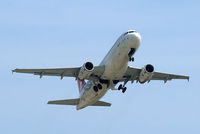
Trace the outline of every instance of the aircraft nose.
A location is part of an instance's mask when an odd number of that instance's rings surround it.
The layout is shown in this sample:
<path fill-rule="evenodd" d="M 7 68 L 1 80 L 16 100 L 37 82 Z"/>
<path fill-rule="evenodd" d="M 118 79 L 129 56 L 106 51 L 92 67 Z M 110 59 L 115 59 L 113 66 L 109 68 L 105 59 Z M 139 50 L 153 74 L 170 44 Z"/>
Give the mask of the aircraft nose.
<path fill-rule="evenodd" d="M 141 41 L 141 37 L 139 33 L 134 30 L 130 30 L 124 34 L 124 38 L 125 44 L 127 44 L 130 48 L 134 48 L 137 49 L 140 45 Z"/>
<path fill-rule="evenodd" d="M 140 42 L 141 41 L 141 37 L 139 33 L 137 32 L 135 31 L 137 30 L 128 30 L 124 35 L 124 36 L 129 38 L 133 40 L 136 40 Z"/>
<path fill-rule="evenodd" d="M 128 35 L 130 39 L 135 41 L 139 43 L 139 45 L 141 41 L 141 37 L 139 33 L 135 31 L 136 32 L 130 33 Z"/>

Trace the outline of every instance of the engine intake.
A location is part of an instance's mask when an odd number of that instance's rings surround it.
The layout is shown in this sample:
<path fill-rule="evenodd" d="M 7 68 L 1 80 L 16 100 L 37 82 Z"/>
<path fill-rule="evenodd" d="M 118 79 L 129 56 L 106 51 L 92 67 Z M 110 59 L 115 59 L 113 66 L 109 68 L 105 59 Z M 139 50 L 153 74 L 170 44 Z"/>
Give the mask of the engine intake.
<path fill-rule="evenodd" d="M 85 65 L 85 69 L 87 69 L 89 71 L 93 70 L 93 64 L 90 62 L 86 62 Z"/>
<path fill-rule="evenodd" d="M 143 68 L 142 68 L 139 78 L 139 82 L 141 83 L 145 83 L 145 82 L 150 80 L 153 74 L 154 70 L 154 69 L 153 65 L 149 64 L 148 64 Z"/>
<path fill-rule="evenodd" d="M 154 69 L 153 65 L 149 64 L 148 63 L 145 67 L 146 71 L 150 73 L 151 73 L 155 70 Z"/>
<path fill-rule="evenodd" d="M 87 62 L 84 64 L 83 65 L 80 69 L 78 76 L 79 79 L 82 80 L 88 78 L 92 73 L 94 69 L 94 67 L 92 63 L 91 62 Z"/>

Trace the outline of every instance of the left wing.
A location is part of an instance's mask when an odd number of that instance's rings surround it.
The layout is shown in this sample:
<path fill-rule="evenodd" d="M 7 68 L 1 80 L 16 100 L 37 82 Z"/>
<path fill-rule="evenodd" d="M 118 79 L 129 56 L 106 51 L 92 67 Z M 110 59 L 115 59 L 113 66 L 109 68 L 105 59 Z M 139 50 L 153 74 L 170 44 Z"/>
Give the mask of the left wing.
<path fill-rule="evenodd" d="M 189 76 L 180 75 L 172 74 L 157 72 L 153 72 L 153 74 L 150 80 L 163 80 L 165 82 L 169 81 L 167 80 L 178 79 L 187 79 L 189 82 Z M 128 67 L 124 77 L 125 79 L 127 78 L 133 82 L 135 80 L 137 80 L 138 81 L 140 74 L 142 70 L 143 69 L 136 68 Z"/>
<path fill-rule="evenodd" d="M 65 77 L 73 77 L 77 78 L 80 70 L 82 68 L 80 67 L 77 67 L 73 68 L 59 68 L 43 69 L 16 69 L 11 71 L 13 72 L 22 73 L 26 73 L 30 74 L 39 75 L 41 79 L 42 76 L 60 76 L 62 80 L 64 76 Z M 91 77 L 94 76 L 98 76 L 102 75 L 102 74 L 104 71 L 104 66 L 95 66 L 93 71 Z"/>
<path fill-rule="evenodd" d="M 58 76 L 65 77 L 63 76 L 72 77 L 76 77 L 78 74 L 78 70 L 79 72 L 80 68 L 54 68 L 50 69 L 18 69 L 12 70 L 12 72 L 23 73 L 27 73 L 37 75 L 41 76 L 39 77 L 41 78 L 43 76 Z"/>

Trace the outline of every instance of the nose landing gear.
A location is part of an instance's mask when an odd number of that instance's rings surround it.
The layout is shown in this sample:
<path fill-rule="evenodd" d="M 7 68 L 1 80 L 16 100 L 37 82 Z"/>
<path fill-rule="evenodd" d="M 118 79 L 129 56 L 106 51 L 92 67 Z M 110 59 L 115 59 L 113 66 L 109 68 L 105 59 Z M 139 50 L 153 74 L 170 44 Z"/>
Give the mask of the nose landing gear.
<path fill-rule="evenodd" d="M 134 57 L 129 57 L 129 61 L 135 62 L 134 61 Z"/>
<path fill-rule="evenodd" d="M 132 57 L 136 50 L 135 48 L 131 48 L 129 54 L 128 52 L 129 60 L 130 61 L 134 62 L 134 57 Z"/>

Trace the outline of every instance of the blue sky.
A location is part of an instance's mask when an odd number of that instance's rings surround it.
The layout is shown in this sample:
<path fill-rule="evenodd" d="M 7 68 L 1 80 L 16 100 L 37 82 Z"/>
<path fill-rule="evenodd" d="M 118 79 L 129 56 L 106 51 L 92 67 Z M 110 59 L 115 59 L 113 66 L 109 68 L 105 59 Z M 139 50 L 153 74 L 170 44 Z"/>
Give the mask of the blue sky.
<path fill-rule="evenodd" d="M 200 40 L 200 14 L 199 1 L 172 0 L 166 1 L 147 1 L 143 0 L 117 1 L 75 1 L 55 0 L 8 0 L 6 1 L 0 0 L 0 68 L 1 72 L 0 83 L 0 133 L 9 134 L 42 134 L 46 133 L 50 134 L 83 133 L 93 133 L 97 134 L 108 133 L 113 133 L 117 134 L 126 133 L 149 134 L 174 134 L 179 133 L 186 134 L 190 133 L 195 134 L 200 134 L 200 109 L 199 70 L 200 66 L 199 57 L 200 48 L 199 44 Z M 41 68 L 64 67 L 73 67 L 80 66 L 87 61 L 91 61 L 97 66 L 120 35 L 130 29 L 134 29 L 141 33 L 142 41 L 141 46 L 135 56 L 135 62 L 130 64 L 130 66 L 142 67 L 151 62 L 155 67 L 156 71 L 187 75 L 190 75 L 190 82 L 182 80 L 177 80 L 171 81 L 165 84 L 161 81 L 153 81 L 147 84 L 127 84 L 128 89 L 125 95 L 118 91 L 110 91 L 101 99 L 112 103 L 112 107 L 108 108 L 98 107 L 89 107 L 79 111 L 75 111 L 75 107 L 67 106 L 54 106 L 45 104 L 50 100 L 78 98 L 78 93 L 77 84 L 73 78 L 64 78 L 61 82 L 60 78 L 54 77 L 44 77 L 40 79 L 36 76 L 24 74 L 12 74 L 11 70 L 17 68 Z"/>

